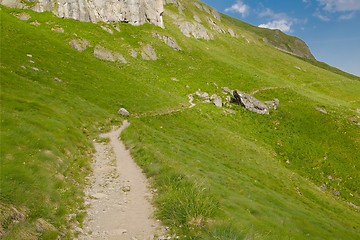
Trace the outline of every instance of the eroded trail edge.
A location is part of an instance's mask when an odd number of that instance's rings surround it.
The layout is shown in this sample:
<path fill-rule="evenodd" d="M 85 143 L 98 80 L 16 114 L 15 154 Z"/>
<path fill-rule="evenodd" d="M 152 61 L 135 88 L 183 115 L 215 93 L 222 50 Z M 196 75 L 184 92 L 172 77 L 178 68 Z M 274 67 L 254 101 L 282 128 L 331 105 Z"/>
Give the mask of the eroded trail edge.
<path fill-rule="evenodd" d="M 99 136 L 105 138 L 109 138 L 110 142 L 94 142 L 96 153 L 94 157 L 93 170 L 93 175 L 90 176 L 91 186 L 86 192 L 87 199 L 86 203 L 89 207 L 87 211 L 88 215 L 84 223 L 84 230 L 80 239 L 117 239 L 122 240 L 129 239 L 133 240 L 154 239 L 159 239 L 164 232 L 159 222 L 153 219 L 153 206 L 149 203 L 152 196 L 147 179 L 132 158 L 129 152 L 118 138 L 121 132 L 129 126 L 129 121 L 124 121 L 121 127 L 103 135 Z"/>

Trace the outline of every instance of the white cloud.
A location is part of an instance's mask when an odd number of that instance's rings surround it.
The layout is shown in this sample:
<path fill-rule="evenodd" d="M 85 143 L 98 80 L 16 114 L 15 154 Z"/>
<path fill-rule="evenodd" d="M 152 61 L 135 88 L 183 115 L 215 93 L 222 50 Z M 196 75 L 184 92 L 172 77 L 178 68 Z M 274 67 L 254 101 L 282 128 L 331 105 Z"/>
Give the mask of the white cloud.
<path fill-rule="evenodd" d="M 353 18 L 354 16 L 355 18 L 355 12 L 352 12 L 348 14 L 344 14 L 339 16 L 339 20 L 349 20 Z"/>
<path fill-rule="evenodd" d="M 278 29 L 284 32 L 288 33 L 293 31 L 292 28 L 293 25 L 303 25 L 307 23 L 307 19 L 299 19 L 291 17 L 290 17 L 285 13 L 278 13 L 268 8 L 264 8 L 259 14 L 258 12 L 258 17 L 267 19 L 267 23 L 261 24 L 260 23 L 259 27 L 273 29 Z"/>
<path fill-rule="evenodd" d="M 243 16 L 241 17 L 245 17 L 249 14 L 250 8 L 249 6 L 245 4 L 240 0 L 238 0 L 236 3 L 229 8 L 227 8 L 226 7 L 225 12 L 236 12 L 241 14 Z"/>
<path fill-rule="evenodd" d="M 285 19 L 279 19 L 281 20 L 276 20 L 263 24 L 261 24 L 257 27 L 263 28 L 274 29 L 278 29 L 284 32 L 291 32 L 291 27 L 293 24 L 292 22 Z"/>
<path fill-rule="evenodd" d="M 324 22 L 327 22 L 331 20 L 328 16 L 322 14 L 318 11 L 314 13 L 313 16 L 319 19 Z"/>
<path fill-rule="evenodd" d="M 332 12 L 341 12 L 352 11 L 356 11 L 360 10 L 360 1 L 358 0 L 317 0 L 319 4 L 325 11 Z"/>

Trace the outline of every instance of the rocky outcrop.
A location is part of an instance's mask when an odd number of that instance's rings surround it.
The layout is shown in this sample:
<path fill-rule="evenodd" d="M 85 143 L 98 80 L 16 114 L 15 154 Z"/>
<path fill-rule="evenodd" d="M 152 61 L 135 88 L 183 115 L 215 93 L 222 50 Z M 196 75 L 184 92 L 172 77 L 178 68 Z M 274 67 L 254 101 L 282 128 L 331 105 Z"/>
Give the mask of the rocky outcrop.
<path fill-rule="evenodd" d="M 164 26 L 162 16 L 163 10 L 163 0 L 129 0 L 125 1 L 111 0 L 37 0 L 35 4 L 32 0 L 1 0 L 1 4 L 11 7 L 18 7 L 27 8 L 26 2 L 34 3 L 30 8 L 38 12 L 50 11 L 59 17 L 64 18 L 70 18 L 86 22 L 128 22 L 134 25 L 140 25 L 148 22 L 157 26 L 162 27 Z"/>
<path fill-rule="evenodd" d="M 190 22 L 184 21 L 186 22 L 176 22 L 176 23 L 181 31 L 186 37 L 190 37 L 192 36 L 197 39 L 213 40 L 214 38 L 214 36 L 209 32 L 207 30 L 203 25 L 197 22 Z"/>
<path fill-rule="evenodd" d="M 221 108 L 223 104 L 222 103 L 222 99 L 221 97 L 216 95 L 217 94 L 213 94 L 210 98 L 210 99 L 216 107 L 220 107 Z"/>
<path fill-rule="evenodd" d="M 250 111 L 255 112 L 261 114 L 269 114 L 269 110 L 266 104 L 258 100 L 254 97 L 250 95 L 240 91 L 234 90 L 233 93 L 235 100 L 234 102 L 244 107 Z"/>
<path fill-rule="evenodd" d="M 143 47 L 141 55 L 144 60 L 152 60 L 154 61 L 158 59 L 157 56 L 157 55 L 153 47 L 149 44 L 148 44 L 144 46 Z"/>
<path fill-rule="evenodd" d="M 69 42 L 69 45 L 78 51 L 81 52 L 87 49 L 90 45 L 89 41 L 82 39 L 74 39 Z"/>
<path fill-rule="evenodd" d="M 220 27 L 213 19 L 209 17 L 208 20 L 209 24 L 211 29 L 220 33 L 224 33 L 226 32 L 222 29 Z"/>
<path fill-rule="evenodd" d="M 126 59 L 120 54 L 115 52 L 113 52 L 97 44 L 94 50 L 94 56 L 98 58 L 106 61 L 115 62 L 127 63 Z"/>
<path fill-rule="evenodd" d="M 163 36 L 157 33 L 153 33 L 152 36 L 161 40 L 166 44 L 172 48 L 177 51 L 181 51 L 181 49 L 178 45 L 175 39 L 169 36 Z"/>

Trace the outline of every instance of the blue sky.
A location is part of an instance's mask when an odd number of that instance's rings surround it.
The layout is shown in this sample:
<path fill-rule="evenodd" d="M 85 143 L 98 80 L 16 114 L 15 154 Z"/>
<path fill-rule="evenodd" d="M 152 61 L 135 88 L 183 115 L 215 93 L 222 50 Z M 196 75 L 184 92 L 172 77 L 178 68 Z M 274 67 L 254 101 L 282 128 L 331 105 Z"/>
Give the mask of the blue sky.
<path fill-rule="evenodd" d="M 348 72 L 360 76 L 360 0 L 201 0 L 205 3 L 228 15 L 235 17 L 256 26 L 279 29 L 288 34 L 296 36 L 302 39 L 306 42 L 317 59 Z"/>

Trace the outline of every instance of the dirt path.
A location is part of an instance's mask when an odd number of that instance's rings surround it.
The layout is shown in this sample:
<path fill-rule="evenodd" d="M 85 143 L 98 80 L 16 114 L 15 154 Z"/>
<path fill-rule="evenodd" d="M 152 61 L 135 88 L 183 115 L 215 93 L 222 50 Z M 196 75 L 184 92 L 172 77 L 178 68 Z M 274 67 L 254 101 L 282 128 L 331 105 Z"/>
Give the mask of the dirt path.
<path fill-rule="evenodd" d="M 163 112 L 156 111 L 144 112 L 146 113 L 131 115 L 135 118 L 148 117 L 162 116 L 171 114 L 184 111 L 188 109 L 190 109 L 196 106 L 196 104 L 192 102 L 194 101 L 193 94 L 189 94 L 188 96 L 189 102 L 188 100 L 189 104 L 188 106 L 183 105 L 183 106 L 177 108 L 169 109 L 168 110 Z"/>
<path fill-rule="evenodd" d="M 88 216 L 84 224 L 84 233 L 79 239 L 92 239 L 141 240 L 156 239 L 164 232 L 159 223 L 152 218 L 153 208 L 149 201 L 152 195 L 148 187 L 148 183 L 140 168 L 135 163 L 131 157 L 129 152 L 118 138 L 119 134 L 130 124 L 125 120 L 123 124 L 119 129 L 115 129 L 108 133 L 100 136 L 111 139 L 109 143 L 94 143 L 96 151 L 95 160 L 93 167 L 93 174 L 90 178 L 92 185 L 86 192 L 87 197 L 87 202 L 90 206 L 88 210 Z"/>

